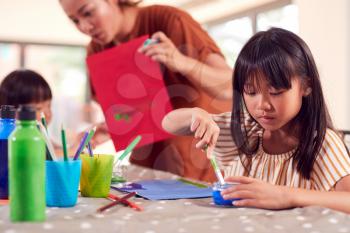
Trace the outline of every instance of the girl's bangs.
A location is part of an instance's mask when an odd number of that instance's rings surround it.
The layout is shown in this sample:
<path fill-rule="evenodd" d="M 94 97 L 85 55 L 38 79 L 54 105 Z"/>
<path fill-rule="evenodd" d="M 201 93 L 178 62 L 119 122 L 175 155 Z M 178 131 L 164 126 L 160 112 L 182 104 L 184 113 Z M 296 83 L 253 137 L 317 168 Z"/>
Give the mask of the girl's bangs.
<path fill-rule="evenodd" d="M 243 93 L 245 83 L 249 83 L 252 84 L 259 89 L 259 83 L 263 80 L 267 81 L 269 85 L 276 89 L 291 89 L 291 82 L 292 78 L 296 75 L 295 69 L 288 55 L 280 49 L 278 48 L 275 50 L 264 53 L 261 50 L 259 54 L 254 54 L 241 59 L 241 62 L 237 62 L 235 69 L 238 87 L 240 92 Z"/>

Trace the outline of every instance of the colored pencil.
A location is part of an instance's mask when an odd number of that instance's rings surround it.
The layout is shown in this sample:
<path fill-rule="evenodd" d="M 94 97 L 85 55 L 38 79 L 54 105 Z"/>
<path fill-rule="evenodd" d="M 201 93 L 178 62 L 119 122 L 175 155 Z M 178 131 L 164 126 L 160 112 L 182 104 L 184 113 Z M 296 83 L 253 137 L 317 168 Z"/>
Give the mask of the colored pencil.
<path fill-rule="evenodd" d="M 63 126 L 63 125 L 62 123 L 61 130 L 61 134 L 62 144 L 64 159 L 64 161 L 68 161 L 68 153 L 67 148 L 66 137 L 65 130 Z"/>
<path fill-rule="evenodd" d="M 121 203 L 126 205 L 138 211 L 142 211 L 144 209 L 135 203 L 133 202 L 132 202 L 129 200 L 122 200 Z M 120 200 L 121 198 L 115 195 L 111 194 L 109 194 L 108 197 L 112 200 Z"/>
<path fill-rule="evenodd" d="M 46 120 L 45 115 L 42 111 L 40 114 L 41 116 L 41 120 L 42 124 L 44 127 L 48 135 L 47 123 Z"/>
<path fill-rule="evenodd" d="M 118 200 L 113 201 L 113 202 L 101 207 L 98 210 L 97 208 L 97 212 L 102 212 L 118 204 L 123 202 L 123 201 L 128 199 L 136 195 L 136 192 L 132 192 L 122 197 Z"/>
<path fill-rule="evenodd" d="M 96 128 L 95 126 L 94 128 L 89 131 L 85 132 L 85 133 L 76 152 L 73 159 L 75 160 L 78 159 L 79 155 L 80 155 L 84 148 L 91 139 L 93 136 L 95 132 Z"/>
<path fill-rule="evenodd" d="M 93 157 L 93 153 L 91 143 L 90 145 L 90 141 L 87 145 L 88 150 L 90 157 Z"/>
<path fill-rule="evenodd" d="M 79 159 L 78 158 L 84 147 L 82 146 L 84 145 L 86 140 L 88 136 L 88 132 L 85 132 L 81 140 L 77 150 L 73 158 L 73 160 Z"/>

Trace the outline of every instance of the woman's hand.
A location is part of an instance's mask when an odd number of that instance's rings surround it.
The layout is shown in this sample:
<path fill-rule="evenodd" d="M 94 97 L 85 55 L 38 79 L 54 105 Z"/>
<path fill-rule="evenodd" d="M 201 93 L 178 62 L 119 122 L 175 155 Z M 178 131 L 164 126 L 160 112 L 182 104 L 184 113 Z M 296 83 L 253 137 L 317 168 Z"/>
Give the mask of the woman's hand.
<path fill-rule="evenodd" d="M 213 52 L 207 55 L 207 57 L 203 60 L 198 60 L 198 58 L 193 57 L 180 51 L 171 40 L 162 32 L 157 32 L 152 35 L 151 39 L 157 41 L 157 43 L 153 43 L 141 47 L 137 50 L 154 60 L 166 66 L 171 71 L 180 73 L 184 76 L 196 86 L 203 88 L 205 92 L 209 94 L 212 97 L 222 99 L 228 101 L 232 101 L 232 69 L 226 63 L 222 55 Z"/>
<path fill-rule="evenodd" d="M 196 148 L 202 149 L 203 150 L 207 149 L 207 154 L 209 159 L 210 157 L 212 153 L 211 153 L 217 141 L 220 132 L 219 128 L 210 115 L 210 114 L 203 110 L 199 108 L 194 108 L 193 110 L 190 128 L 191 132 L 195 133 L 194 134 L 194 137 L 200 141 L 196 144 Z"/>
<path fill-rule="evenodd" d="M 291 188 L 285 186 L 281 186 L 273 185 L 263 181 L 257 179 L 246 177 L 241 176 L 237 177 L 229 177 L 224 180 L 230 182 L 235 182 L 240 183 L 232 187 L 228 188 L 221 192 L 224 199 L 228 199 L 239 198 L 243 200 L 234 201 L 234 206 L 254 207 L 268 209 L 282 209 L 294 207 L 291 202 L 288 195 L 291 190 Z"/>
<path fill-rule="evenodd" d="M 184 55 L 178 50 L 170 39 L 162 32 L 157 32 L 151 36 L 152 39 L 157 41 L 157 43 L 153 43 L 149 45 L 140 47 L 138 51 L 148 56 L 153 60 L 159 62 L 163 64 L 169 69 L 175 72 L 179 72 L 180 70 L 179 64 L 183 64 L 183 63 L 185 59 L 185 55 Z"/>

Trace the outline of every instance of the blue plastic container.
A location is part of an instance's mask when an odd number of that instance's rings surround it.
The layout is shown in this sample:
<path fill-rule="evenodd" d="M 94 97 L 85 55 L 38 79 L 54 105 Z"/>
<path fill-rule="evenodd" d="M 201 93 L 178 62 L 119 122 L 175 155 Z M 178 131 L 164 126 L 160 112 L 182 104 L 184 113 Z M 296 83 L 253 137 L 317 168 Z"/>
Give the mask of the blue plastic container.
<path fill-rule="evenodd" d="M 75 205 L 77 201 L 78 193 L 78 188 L 80 179 L 81 169 L 81 160 L 57 161 L 46 161 L 46 202 L 47 206 L 52 207 L 71 207 Z"/>
<path fill-rule="evenodd" d="M 11 133 L 15 128 L 15 109 L 13 106 L 9 105 L 2 105 L 0 109 L 0 199 L 8 199 L 9 192 L 8 177 L 8 138 Z"/>
<path fill-rule="evenodd" d="M 225 206 L 235 206 L 231 203 L 236 200 L 240 200 L 239 198 L 233 199 L 226 199 L 228 200 L 223 199 L 222 194 L 221 196 L 221 191 L 222 191 L 227 188 L 236 185 L 235 183 L 226 183 L 223 185 L 219 184 L 221 183 L 216 182 L 213 186 L 213 200 L 216 205 Z"/>

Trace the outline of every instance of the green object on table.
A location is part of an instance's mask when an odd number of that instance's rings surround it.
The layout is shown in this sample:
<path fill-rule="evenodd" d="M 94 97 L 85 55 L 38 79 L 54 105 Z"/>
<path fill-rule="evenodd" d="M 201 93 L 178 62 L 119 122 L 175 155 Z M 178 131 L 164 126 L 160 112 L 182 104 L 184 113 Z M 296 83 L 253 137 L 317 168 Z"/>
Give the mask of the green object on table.
<path fill-rule="evenodd" d="M 27 221 L 32 222 L 44 221 L 46 217 L 45 210 L 46 206 L 45 195 L 45 161 L 46 151 L 45 142 L 40 132 L 37 127 L 35 110 L 32 107 L 24 106 L 18 110 L 18 119 L 16 128 L 11 134 L 9 138 L 9 160 L 10 206 L 10 221 L 17 222 Z"/>
<path fill-rule="evenodd" d="M 118 157 L 117 161 L 113 164 L 113 167 L 115 167 L 115 169 L 121 169 L 122 164 L 122 160 L 133 150 L 140 141 L 142 137 L 139 135 L 129 144 L 122 154 Z M 123 176 L 122 178 L 122 172 L 118 172 L 113 175 L 111 182 L 116 183 L 120 182 L 118 183 L 126 182 L 126 180 Z"/>
<path fill-rule="evenodd" d="M 114 155 L 95 155 L 92 157 L 83 153 L 81 156 L 82 164 L 82 170 L 81 174 L 80 185 L 81 195 L 85 197 L 107 197 L 109 193 L 110 189 L 111 180 Z"/>
<path fill-rule="evenodd" d="M 178 178 L 180 179 L 176 179 L 184 183 L 190 184 L 200 188 L 207 188 L 208 186 L 203 184 L 188 180 L 183 178 Z"/>
<path fill-rule="evenodd" d="M 113 178 L 112 176 L 111 182 L 114 183 L 122 183 L 126 182 L 126 179 L 124 177 L 118 176 L 114 176 Z"/>

